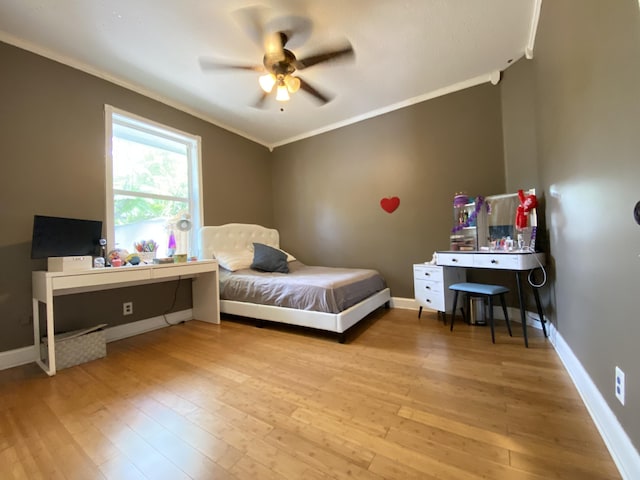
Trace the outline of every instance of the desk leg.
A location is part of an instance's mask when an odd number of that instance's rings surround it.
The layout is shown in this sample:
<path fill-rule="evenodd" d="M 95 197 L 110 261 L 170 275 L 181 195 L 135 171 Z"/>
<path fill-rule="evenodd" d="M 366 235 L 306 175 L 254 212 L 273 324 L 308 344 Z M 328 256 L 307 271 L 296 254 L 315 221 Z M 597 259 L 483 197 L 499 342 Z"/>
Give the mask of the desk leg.
<path fill-rule="evenodd" d="M 516 271 L 515 275 L 516 275 L 517 284 L 521 318 L 523 332 L 525 347 L 529 348 L 528 347 L 527 325 L 525 309 L 525 305 L 523 295 L 520 272 Z"/>
<path fill-rule="evenodd" d="M 48 375 L 52 376 L 56 374 L 56 365 L 55 342 L 54 314 L 53 293 L 49 284 L 47 295 L 46 314 L 47 312 L 47 329 L 46 333 L 48 342 L 47 346 L 48 350 L 48 370 L 45 370 Z"/>
<path fill-rule="evenodd" d="M 48 283 L 46 295 L 46 314 L 47 316 L 46 329 L 48 356 L 48 365 L 43 361 L 40 348 L 41 340 L 39 309 L 39 301 L 35 298 L 32 299 L 34 330 L 34 347 L 36 351 L 36 363 L 44 370 L 47 375 L 52 376 L 56 374 L 55 342 L 54 335 L 54 328 L 53 297 L 50 287 Z"/>
<path fill-rule="evenodd" d="M 218 324 L 220 323 L 218 274 L 217 270 L 198 274 L 192 281 L 192 298 L 194 319 Z"/>
<path fill-rule="evenodd" d="M 41 360 L 40 343 L 40 329 L 39 320 L 40 322 L 39 313 L 39 302 L 36 298 L 32 298 L 32 312 L 33 322 L 34 342 L 34 346 L 36 357 L 36 361 Z"/>

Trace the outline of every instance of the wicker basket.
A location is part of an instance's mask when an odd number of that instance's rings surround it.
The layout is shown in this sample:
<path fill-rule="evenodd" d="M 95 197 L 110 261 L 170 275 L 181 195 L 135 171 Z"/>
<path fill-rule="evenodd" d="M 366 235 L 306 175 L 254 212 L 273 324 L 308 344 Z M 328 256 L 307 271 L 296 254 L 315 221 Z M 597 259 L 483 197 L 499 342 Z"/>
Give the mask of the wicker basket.
<path fill-rule="evenodd" d="M 56 370 L 62 369 L 77 365 L 106 356 L 106 337 L 104 329 L 107 324 L 103 324 L 87 329 L 79 330 L 65 333 L 54 336 L 55 346 Z M 43 337 L 41 345 L 41 356 L 48 363 L 47 337 Z"/>
<path fill-rule="evenodd" d="M 142 262 L 148 264 L 152 264 L 154 259 L 156 258 L 156 251 L 152 251 L 154 252 L 141 252 L 137 253 L 137 254 Z"/>

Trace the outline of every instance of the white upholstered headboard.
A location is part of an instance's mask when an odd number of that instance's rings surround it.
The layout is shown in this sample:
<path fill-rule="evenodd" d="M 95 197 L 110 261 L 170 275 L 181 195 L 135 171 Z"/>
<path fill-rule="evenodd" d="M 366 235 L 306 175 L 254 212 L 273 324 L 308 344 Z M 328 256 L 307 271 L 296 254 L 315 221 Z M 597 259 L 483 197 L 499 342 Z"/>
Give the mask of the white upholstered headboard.
<path fill-rule="evenodd" d="M 268 245 L 279 249 L 279 234 L 277 230 L 273 229 L 269 229 L 259 225 L 250 224 L 231 223 L 219 226 L 206 226 L 201 228 L 200 233 L 200 258 L 205 259 L 209 259 L 214 257 L 217 251 L 223 251 L 228 252 L 252 249 L 254 242 Z"/>

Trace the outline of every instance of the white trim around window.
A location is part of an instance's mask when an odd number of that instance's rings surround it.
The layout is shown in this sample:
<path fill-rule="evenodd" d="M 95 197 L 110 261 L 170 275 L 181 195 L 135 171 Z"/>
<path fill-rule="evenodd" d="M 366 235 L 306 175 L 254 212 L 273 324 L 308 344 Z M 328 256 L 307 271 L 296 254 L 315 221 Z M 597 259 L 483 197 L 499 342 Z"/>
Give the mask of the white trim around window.
<path fill-rule="evenodd" d="M 189 194 L 188 203 L 192 223 L 192 227 L 189 233 L 191 245 L 193 249 L 192 254 L 197 255 L 197 233 L 203 224 L 202 187 L 201 137 L 170 127 L 125 111 L 109 105 L 105 105 L 105 153 L 106 227 L 107 249 L 114 249 L 115 242 L 114 195 L 119 192 L 114 190 L 112 143 L 114 128 L 114 124 L 124 126 L 134 130 L 135 142 L 152 144 L 171 150 L 171 144 L 179 143 L 186 148 L 188 158 Z M 172 200 L 172 196 L 142 194 L 141 196 Z"/>

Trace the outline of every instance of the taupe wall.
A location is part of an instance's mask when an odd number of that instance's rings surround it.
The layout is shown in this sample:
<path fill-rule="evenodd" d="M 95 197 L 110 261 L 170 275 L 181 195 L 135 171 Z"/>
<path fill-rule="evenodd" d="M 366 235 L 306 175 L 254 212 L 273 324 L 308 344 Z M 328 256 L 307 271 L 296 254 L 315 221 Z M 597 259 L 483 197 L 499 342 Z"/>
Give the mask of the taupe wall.
<path fill-rule="evenodd" d="M 282 245 L 308 264 L 375 268 L 382 272 L 391 288 L 393 296 L 413 298 L 412 264 L 429 260 L 435 250 L 448 248 L 452 217 L 452 200 L 456 191 L 487 195 L 505 192 L 499 88 L 486 84 L 432 100 L 276 149 L 274 153 L 273 182 L 275 222 L 281 233 Z M 400 197 L 400 206 L 392 215 L 383 211 L 379 204 L 381 197 Z"/>
<path fill-rule="evenodd" d="M 82 72 L 0 42 L 0 158 L 3 178 L 0 199 L 0 352 L 32 344 L 31 309 L 31 271 L 46 268 L 43 262 L 29 260 L 33 215 L 38 214 L 105 220 L 104 103 L 202 137 L 204 204 L 205 223 L 248 222 L 272 225 L 271 179 L 270 153 L 263 147 L 170 107 Z M 167 304 L 149 305 L 147 290 L 131 298 L 120 290 L 112 290 L 95 302 L 84 301 L 82 311 L 60 302 L 56 313 L 61 325 L 72 327 L 84 321 L 93 324 L 106 320 L 112 325 L 125 322 L 125 317 L 114 317 L 111 313 L 121 314 L 121 303 L 127 298 L 134 301 L 134 317 L 127 317 L 126 321 L 161 314 L 167 308 Z M 173 296 L 173 284 L 165 284 L 154 291 L 155 299 Z M 189 302 L 188 295 L 179 294 L 176 309 Z M 243 195 L 237 195 L 237 185 L 242 185 Z"/>
<path fill-rule="evenodd" d="M 536 188 L 537 197 L 543 197 L 542 186 L 540 181 L 535 120 L 534 76 L 531 69 L 531 62 L 522 58 L 503 73 L 503 78 L 500 84 L 502 105 L 502 122 L 504 147 L 506 185 L 508 192 L 515 192 L 519 189 Z"/>
<path fill-rule="evenodd" d="M 412 297 L 411 264 L 428 259 L 434 250 L 447 247 L 451 218 L 451 197 L 457 191 L 491 194 L 533 185 L 540 191 L 549 235 L 551 319 L 596 384 L 636 447 L 640 446 L 640 377 L 636 344 L 640 336 L 636 299 L 638 292 L 640 229 L 631 219 L 632 206 L 639 200 L 640 152 L 640 25 L 637 1 L 561 0 L 543 3 L 534 61 L 521 61 L 507 71 L 499 88 L 485 85 L 443 97 L 268 152 L 253 143 L 162 104 L 70 68 L 0 43 L 0 156 L 4 178 L 0 198 L 0 352 L 31 344 L 30 272 L 44 265 L 29 258 L 32 217 L 34 213 L 104 219 L 104 103 L 110 104 L 203 137 L 205 223 L 250 222 L 276 226 L 282 231 L 283 246 L 308 263 L 380 268 L 396 296 Z M 109 312 L 124 300 L 123 294 L 115 290 L 103 296 L 89 295 L 80 300 L 91 320 L 112 316 Z M 168 283 L 160 290 L 135 292 L 137 311 L 146 317 L 161 313 L 166 306 L 149 305 L 148 297 L 166 297 L 175 285 Z M 613 374 L 616 364 L 626 370 L 628 403 L 622 408 L 613 395 Z M 380 210 L 379 199 L 394 195 L 401 198 L 400 208 L 391 215 Z M 70 328 L 77 322 L 63 300 L 59 320 Z M 188 288 L 179 289 L 178 305 L 188 304 Z M 235 194 L 239 177 L 244 187 L 242 197 Z"/>
<path fill-rule="evenodd" d="M 636 449 L 640 448 L 640 357 L 638 350 L 640 327 L 638 312 L 640 261 L 640 227 L 632 219 L 633 206 L 640 198 L 640 134 L 640 13 L 637 1 L 558 0 L 543 3 L 534 59 L 515 66 L 506 73 L 503 99 L 505 118 L 513 118 L 517 109 L 533 110 L 519 127 L 528 131 L 505 128 L 505 145 L 523 140 L 537 155 L 518 155 L 518 149 L 507 148 L 507 171 L 515 177 L 520 169 L 527 170 L 527 176 L 534 180 L 536 170 L 521 164 L 521 160 L 537 161 L 540 182 L 545 198 L 551 260 L 551 286 L 553 297 L 552 321 L 614 412 Z M 614 396 L 614 367 L 621 366 L 626 375 L 626 406 L 622 406 Z"/>

